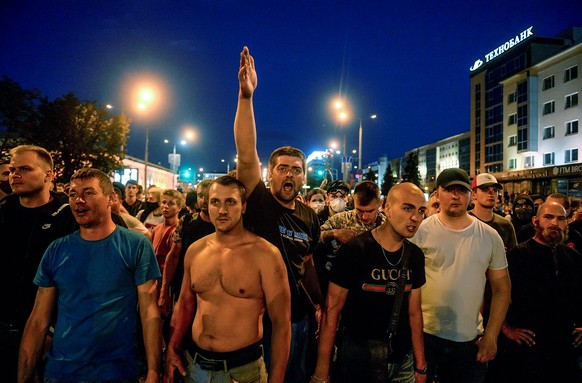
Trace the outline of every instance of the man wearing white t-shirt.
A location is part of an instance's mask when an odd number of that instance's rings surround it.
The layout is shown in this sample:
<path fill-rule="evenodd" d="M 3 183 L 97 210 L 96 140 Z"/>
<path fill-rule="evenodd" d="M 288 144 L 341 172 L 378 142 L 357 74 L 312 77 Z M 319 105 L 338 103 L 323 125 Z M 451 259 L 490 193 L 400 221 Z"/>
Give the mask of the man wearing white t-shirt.
<path fill-rule="evenodd" d="M 467 213 L 471 188 L 468 174 L 463 169 L 445 169 L 437 178 L 437 192 L 440 203 L 440 212 L 424 220 L 417 233 L 411 240 L 423 250 L 425 257 L 426 284 L 422 288 L 422 307 L 424 323 L 426 357 L 429 373 L 427 381 L 431 381 L 437 374 L 441 382 L 484 382 L 488 363 L 497 354 L 497 339 L 510 302 L 510 283 L 503 241 L 495 230 Z M 480 310 L 482 305 L 486 279 L 490 282 L 492 289 L 492 299 L 489 319 L 485 330 Z"/>

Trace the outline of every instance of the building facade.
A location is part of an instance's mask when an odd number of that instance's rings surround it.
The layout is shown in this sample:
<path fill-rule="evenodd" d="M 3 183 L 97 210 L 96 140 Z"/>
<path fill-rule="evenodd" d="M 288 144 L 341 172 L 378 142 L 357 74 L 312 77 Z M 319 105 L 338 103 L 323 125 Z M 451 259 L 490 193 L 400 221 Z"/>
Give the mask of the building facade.
<path fill-rule="evenodd" d="M 582 175 L 578 152 L 582 144 L 582 137 L 578 132 L 579 122 L 582 118 L 582 109 L 578 101 L 582 85 L 582 80 L 578 74 L 582 63 L 582 28 L 572 28 L 554 38 L 538 37 L 534 35 L 534 29 L 530 27 L 509 40 L 498 48 L 475 62 L 471 69 L 471 128 L 470 135 L 471 149 L 470 174 L 474 176 L 482 172 L 493 173 L 509 193 L 531 192 L 546 195 L 556 191 L 579 198 Z"/>

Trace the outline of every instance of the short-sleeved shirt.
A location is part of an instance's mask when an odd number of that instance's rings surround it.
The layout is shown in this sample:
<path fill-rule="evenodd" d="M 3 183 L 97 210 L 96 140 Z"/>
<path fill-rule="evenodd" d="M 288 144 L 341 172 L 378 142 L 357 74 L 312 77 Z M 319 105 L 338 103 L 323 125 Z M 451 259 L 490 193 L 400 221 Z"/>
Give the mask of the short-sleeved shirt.
<path fill-rule="evenodd" d="M 385 340 L 391 317 L 404 252 L 408 253 L 409 258 L 408 273 L 396 334 L 393 343 L 396 353 L 402 356 L 409 351 L 412 345 L 411 340 L 411 332 L 408 314 L 408 298 L 412 289 L 417 289 L 425 284 L 424 256 L 421 250 L 415 245 L 405 240 L 402 248 L 394 252 L 383 250 L 370 231 L 358 236 L 340 247 L 330 273 L 330 282 L 349 290 L 345 304 L 341 314 L 341 323 L 342 329 L 347 335 L 361 339 Z"/>
<path fill-rule="evenodd" d="M 264 238 L 279 249 L 287 265 L 292 299 L 292 321 L 301 320 L 305 315 L 305 302 L 299 293 L 296 283 L 302 280 L 305 272 L 304 260 L 307 255 L 312 254 L 319 239 L 320 231 L 319 221 L 314 210 L 305 204 L 297 202 L 294 209 L 288 209 L 280 204 L 266 187 L 262 180 L 257 185 L 247 200 L 247 207 L 243 218 L 244 226 L 252 232 Z"/>
<path fill-rule="evenodd" d="M 151 243 L 146 237 L 116 225 L 114 232 L 102 240 L 90 241 L 82 239 L 79 230 L 55 241 L 49 246 L 42 259 L 33 283 L 41 287 L 55 287 L 58 291 L 57 304 L 58 310 L 52 346 L 48 354 L 45 377 L 77 381 L 100 381 L 136 379 L 139 372 L 138 360 L 136 354 L 137 286 L 161 276 Z"/>
<path fill-rule="evenodd" d="M 424 220 L 411 241 L 419 246 L 425 255 L 425 269 L 427 282 L 422 288 L 422 307 L 425 332 L 446 339 L 458 342 L 471 341 L 483 332 L 483 319 L 480 312 L 484 297 L 487 269 L 507 269 L 507 263 L 503 241 L 497 232 L 486 224 L 471 216 L 472 222 L 465 229 L 457 230 L 446 227 L 435 214 Z"/>

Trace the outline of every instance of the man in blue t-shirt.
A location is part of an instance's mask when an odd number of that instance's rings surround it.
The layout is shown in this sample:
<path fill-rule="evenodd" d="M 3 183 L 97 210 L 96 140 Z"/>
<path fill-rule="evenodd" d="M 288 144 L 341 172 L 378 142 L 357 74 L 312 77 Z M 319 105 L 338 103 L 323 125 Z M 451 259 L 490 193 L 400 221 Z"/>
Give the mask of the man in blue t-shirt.
<path fill-rule="evenodd" d="M 77 171 L 71 178 L 69 202 L 80 230 L 53 242 L 46 250 L 34 279 L 38 291 L 33 310 L 25 328 L 20 350 L 18 382 L 23 383 L 31 380 L 43 350 L 44 340 L 50 325 L 54 324 L 54 334 L 47 358 L 45 378 L 54 381 L 80 382 L 85 381 L 137 381 L 139 372 L 139 365 L 136 349 L 137 306 L 140 314 L 147 360 L 147 383 L 158 383 L 161 367 L 161 322 L 157 299 L 156 281 L 161 275 L 151 244 L 146 237 L 115 225 L 111 218 L 111 210 L 113 187 L 109 177 L 98 169 L 86 168 Z"/>

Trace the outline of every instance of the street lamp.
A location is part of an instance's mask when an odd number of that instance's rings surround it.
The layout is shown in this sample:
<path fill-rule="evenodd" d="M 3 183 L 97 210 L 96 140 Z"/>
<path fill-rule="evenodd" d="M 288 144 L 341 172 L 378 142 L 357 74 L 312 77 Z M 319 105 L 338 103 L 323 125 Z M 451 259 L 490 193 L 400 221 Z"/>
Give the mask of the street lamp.
<path fill-rule="evenodd" d="M 358 169 L 361 170 L 362 168 L 362 142 L 363 132 L 362 119 L 360 116 L 359 121 L 359 138 L 358 159 Z M 376 119 L 378 115 L 374 114 L 369 117 L 371 119 Z"/>
<path fill-rule="evenodd" d="M 141 112 L 146 112 L 152 104 L 155 98 L 154 93 L 151 88 L 143 88 L 138 92 L 137 109 Z M 147 176 L 149 156 L 149 126 L 150 125 L 146 124 L 145 150 L 144 159 L 145 163 L 144 168 L 144 188 L 148 187 L 147 186 Z"/>

